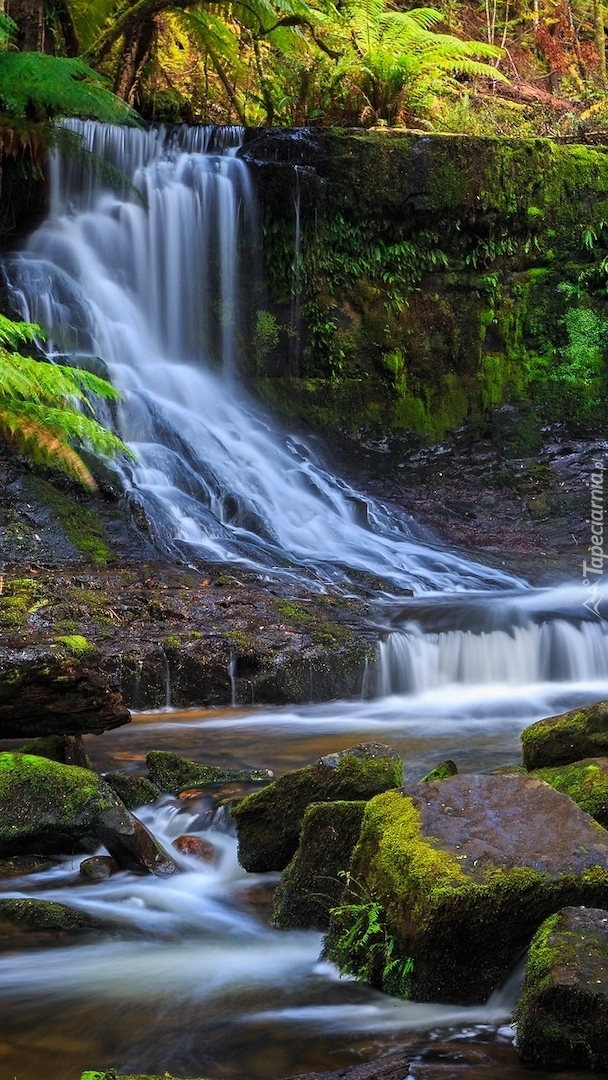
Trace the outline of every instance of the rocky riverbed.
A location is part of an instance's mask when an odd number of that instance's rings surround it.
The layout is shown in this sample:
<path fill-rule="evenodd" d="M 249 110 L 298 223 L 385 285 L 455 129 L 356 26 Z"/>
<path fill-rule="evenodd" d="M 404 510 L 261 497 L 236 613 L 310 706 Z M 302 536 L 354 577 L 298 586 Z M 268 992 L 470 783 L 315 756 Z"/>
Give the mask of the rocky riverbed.
<path fill-rule="evenodd" d="M 238 703 L 284 703 L 359 695 L 374 663 L 374 634 L 367 623 L 375 582 L 360 575 L 346 597 L 340 589 L 319 592 L 319 582 L 303 573 L 299 583 L 264 581 L 248 570 L 200 561 L 184 550 L 183 559 L 161 552 L 151 524 L 117 490 L 110 473 L 103 480 L 94 496 L 56 474 L 42 474 L 6 452 L 0 459 L 0 645 L 7 658 L 50 648 L 59 656 L 94 654 L 96 666 L 115 680 L 130 708 Z M 506 406 L 483 432 L 467 428 L 440 445 L 426 447 L 387 441 L 372 446 L 353 441 L 333 447 L 338 470 L 363 491 L 406 512 L 432 532 L 435 541 L 543 585 L 579 577 L 588 546 L 589 485 L 595 462 L 606 452 L 607 442 L 558 427 L 543 429 L 529 425 L 525 414 Z"/>

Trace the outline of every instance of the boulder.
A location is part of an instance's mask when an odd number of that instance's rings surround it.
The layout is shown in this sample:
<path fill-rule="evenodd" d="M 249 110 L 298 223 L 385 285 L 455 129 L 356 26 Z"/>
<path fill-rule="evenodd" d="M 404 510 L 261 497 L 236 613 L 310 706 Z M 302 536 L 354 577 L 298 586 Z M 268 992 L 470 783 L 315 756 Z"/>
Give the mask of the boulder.
<path fill-rule="evenodd" d="M 98 882 L 106 880 L 110 877 L 119 872 L 120 868 L 118 862 L 110 856 L 98 855 L 83 860 L 80 865 L 80 874 L 88 880 Z"/>
<path fill-rule="evenodd" d="M 427 782 L 444 779 L 458 774 L 458 769 L 456 763 L 450 759 L 446 759 L 421 778 L 421 782 Z"/>
<path fill-rule="evenodd" d="M 217 864 L 221 858 L 221 852 L 208 840 L 199 836 L 183 834 L 173 840 L 173 847 L 182 854 L 206 863 L 213 864 Z"/>
<path fill-rule="evenodd" d="M 350 879 L 333 917 L 324 953 L 342 968 L 393 994 L 418 1000 L 468 1004 L 484 1001 L 511 969 L 542 921 L 565 904 L 601 904 L 608 887 L 608 834 L 567 797 L 535 777 L 462 775 L 379 795 L 368 803 L 350 870 Z"/>
<path fill-rule="evenodd" d="M 608 910 L 580 907 L 567 907 L 549 917 L 541 926 L 530 945 L 521 996 L 515 1015 L 517 1030 L 516 1049 L 527 1064 L 555 1068 L 608 1070 Z"/>
<path fill-rule="evenodd" d="M 238 858 L 241 865 L 250 873 L 284 869 L 296 852 L 305 811 L 311 803 L 341 800 L 351 801 L 368 800 L 378 793 L 401 785 L 403 777 L 403 766 L 398 754 L 388 746 L 375 743 L 365 743 L 319 759 L 316 763 L 286 774 L 262 790 L 247 797 L 235 806 L 232 812 L 238 834 Z"/>
<path fill-rule="evenodd" d="M 48 649 L 43 652 L 11 654 L 10 658 L 0 659 L 0 739 L 31 738 L 56 734 L 73 736 L 88 733 L 99 733 L 130 722 L 130 713 L 123 704 L 120 693 L 112 687 L 104 675 L 84 665 L 74 658 L 61 658 Z"/>
<path fill-rule="evenodd" d="M 301 1074 L 287 1078 L 287 1080 L 407 1080 L 411 1076 L 409 1064 L 409 1058 L 413 1055 L 405 1048 L 397 1047 L 371 1061 L 363 1062 L 341 1069 L 329 1072 L 316 1072 Z"/>
<path fill-rule="evenodd" d="M 26 854 L 49 855 L 93 851 L 98 844 L 94 824 L 96 814 L 115 805 L 118 800 L 110 788 L 92 771 L 73 766 L 63 765 L 42 757 L 18 753 L 0 753 L 0 857 Z"/>
<path fill-rule="evenodd" d="M 586 758 L 608 755 L 608 701 L 600 701 L 590 706 L 574 710 L 538 721 L 525 729 L 521 735 L 524 765 L 530 771 L 546 767 L 552 767 L 571 763 Z"/>
<path fill-rule="evenodd" d="M 63 904 L 35 898 L 6 898 L 0 900 L 0 920 L 6 920 L 24 927 L 35 929 L 56 930 L 62 930 L 99 929 L 102 924 L 98 919 L 86 913 L 77 911 Z"/>
<path fill-rule="evenodd" d="M 116 772 L 103 773 L 103 778 L 123 803 L 130 810 L 135 810 L 141 806 L 155 802 L 161 795 L 160 789 L 150 780 L 146 777 L 132 774 Z"/>
<path fill-rule="evenodd" d="M 152 750 L 147 754 L 146 759 L 150 779 L 162 793 L 177 794 L 184 789 L 197 786 L 202 787 L 210 785 L 237 781 L 256 782 L 267 784 L 273 779 L 273 773 L 268 770 L 245 769 L 241 770 L 230 770 L 189 760 L 167 751 Z"/>
<path fill-rule="evenodd" d="M 109 1069 L 105 1071 L 87 1071 L 82 1074 L 80 1080 L 177 1080 L 177 1078 L 171 1076 L 166 1071 L 162 1076 L 149 1074 L 117 1074 L 115 1069 Z M 205 1080 L 205 1078 L 200 1077 L 196 1080 Z"/>
<path fill-rule="evenodd" d="M 63 765 L 37 756 L 18 753 L 0 753 L 0 857 L 28 853 L 43 855 L 93 851 L 102 842 L 121 868 L 161 875 L 177 872 L 178 867 L 145 827 L 120 801 L 106 783 L 93 772 L 74 766 Z"/>
<path fill-rule="evenodd" d="M 138 872 L 151 873 L 157 876 L 169 876 L 179 872 L 179 867 L 175 861 L 143 824 L 125 807 L 117 803 L 113 806 L 98 811 L 95 816 L 94 825 L 96 835 L 120 868 Z"/>
<path fill-rule="evenodd" d="M 47 758 L 62 764 L 76 765 L 85 768 L 89 768 L 90 764 L 86 754 L 81 736 L 49 735 L 32 740 L 19 747 L 19 752 Z"/>
<path fill-rule="evenodd" d="M 276 926 L 287 928 L 308 928 L 328 930 L 331 910 L 338 902 L 345 884 L 339 874 L 348 870 L 353 849 L 358 839 L 366 803 L 362 801 L 335 801 L 330 803 L 312 804 L 305 810 L 298 849 L 283 874 L 276 893 L 273 921 Z"/>
<path fill-rule="evenodd" d="M 534 775 L 548 783 L 557 790 L 567 794 L 579 806 L 601 824 L 604 828 L 608 827 L 608 757 L 588 758 L 566 765 L 536 770 Z"/>

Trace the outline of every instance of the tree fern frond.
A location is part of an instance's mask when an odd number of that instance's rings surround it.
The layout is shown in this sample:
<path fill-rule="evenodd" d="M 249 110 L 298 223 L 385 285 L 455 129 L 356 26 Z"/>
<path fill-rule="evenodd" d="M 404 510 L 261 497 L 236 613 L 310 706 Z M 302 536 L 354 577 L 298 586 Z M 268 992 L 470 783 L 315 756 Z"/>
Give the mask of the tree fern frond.
<path fill-rule="evenodd" d="M 37 339 L 39 340 L 44 339 L 44 333 L 39 325 L 34 323 L 13 321 L 0 313 L 0 344 L 8 344 L 14 348 L 23 343 L 32 343 Z"/>
<path fill-rule="evenodd" d="M 105 80 L 80 60 L 76 59 L 59 58 L 36 52 L 0 52 L 0 101 L 6 111 L 21 115 L 29 108 L 35 109 L 41 118 L 52 118 L 60 116 L 93 116 L 105 122 L 134 122 L 136 118 L 132 108 L 112 94 Z"/>
<path fill-rule="evenodd" d="M 0 404 L 0 431 L 19 450 L 34 460 L 52 466 L 56 466 L 77 479 L 91 490 L 96 490 L 97 486 L 92 474 L 79 455 L 72 447 L 44 425 L 11 410 Z"/>

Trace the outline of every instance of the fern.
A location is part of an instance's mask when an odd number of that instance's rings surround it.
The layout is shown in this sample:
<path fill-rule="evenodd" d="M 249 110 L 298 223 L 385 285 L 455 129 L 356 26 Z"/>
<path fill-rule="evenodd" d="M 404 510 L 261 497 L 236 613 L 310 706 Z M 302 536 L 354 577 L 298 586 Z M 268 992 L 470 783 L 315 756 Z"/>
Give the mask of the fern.
<path fill-rule="evenodd" d="M 90 372 L 36 360 L 13 351 L 19 344 L 30 343 L 43 334 L 36 324 L 13 321 L 0 314 L 0 437 L 34 461 L 59 468 L 77 479 L 92 490 L 96 488 L 95 480 L 73 444 L 107 457 L 115 457 L 122 453 L 133 456 L 118 437 L 100 424 L 94 417 L 89 394 L 108 400 L 120 400 L 120 395 L 111 384 Z"/>
<path fill-rule="evenodd" d="M 59 58 L 36 52 L 0 52 L 0 100 L 5 111 L 21 116 L 33 112 L 37 120 L 45 120 L 68 116 L 93 117 L 106 122 L 134 121 L 134 114 L 130 107 L 110 91 L 105 80 L 79 59 Z"/>

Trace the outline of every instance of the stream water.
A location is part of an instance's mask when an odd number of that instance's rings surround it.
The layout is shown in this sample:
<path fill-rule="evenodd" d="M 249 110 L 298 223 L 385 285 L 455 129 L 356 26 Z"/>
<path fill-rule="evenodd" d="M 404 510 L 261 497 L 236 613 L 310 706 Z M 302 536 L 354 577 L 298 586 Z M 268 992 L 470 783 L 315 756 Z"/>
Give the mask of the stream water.
<path fill-rule="evenodd" d="M 368 738 L 390 743 L 403 755 L 407 779 L 415 779 L 447 755 L 464 771 L 487 770 L 519 760 L 519 733 L 531 721 L 608 695 L 608 623 L 584 605 L 589 593 L 579 584 L 535 591 L 514 577 L 444 550 L 406 515 L 390 511 L 330 474 L 304 439 L 280 430 L 238 387 L 238 365 L 247 343 L 247 313 L 265 302 L 257 290 L 255 201 L 246 167 L 238 158 L 238 131 L 199 129 L 133 131 L 79 124 L 85 145 L 125 171 L 135 187 L 114 188 L 73 161 L 53 163 L 50 217 L 7 268 L 9 285 L 24 317 L 44 325 L 50 358 L 72 359 L 109 373 L 126 398 L 113 417 L 108 416 L 138 457 L 118 464 L 128 495 L 142 504 L 165 551 L 195 560 L 196 556 L 244 565 L 264 576 L 306 582 L 307 588 L 349 587 L 349 578 L 362 571 L 385 582 L 371 610 L 379 641 L 378 681 L 359 700 L 296 708 L 209 711 L 135 716 L 131 726 L 86 741 L 95 766 L 143 771 L 146 751 L 160 747 L 231 768 L 245 764 L 283 771 Z M 37 895 L 64 901 L 109 920 L 110 928 L 69 940 L 38 933 L 0 938 L 0 1080 L 75 1080 L 85 1067 L 258 1080 L 354 1064 L 397 1042 L 409 1045 L 411 1080 L 525 1076 L 512 1047 L 509 1019 L 516 992 L 516 978 L 486 1003 L 467 1009 L 399 1002 L 339 976 L 319 959 L 320 935 L 270 930 L 262 914 L 270 879 L 245 874 L 238 866 L 228 819 L 222 809 L 211 819 L 212 797 L 193 803 L 166 798 L 139 813 L 167 846 L 178 834 L 203 832 L 216 848 L 217 861 L 205 865 L 181 855 L 182 874 L 165 880 L 122 873 L 104 884 L 85 884 L 74 858 L 46 872 L 0 883 L 3 896 Z"/>

